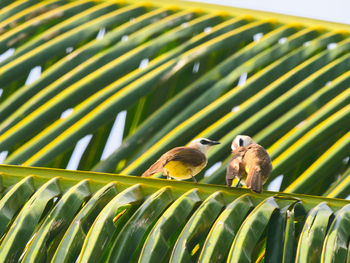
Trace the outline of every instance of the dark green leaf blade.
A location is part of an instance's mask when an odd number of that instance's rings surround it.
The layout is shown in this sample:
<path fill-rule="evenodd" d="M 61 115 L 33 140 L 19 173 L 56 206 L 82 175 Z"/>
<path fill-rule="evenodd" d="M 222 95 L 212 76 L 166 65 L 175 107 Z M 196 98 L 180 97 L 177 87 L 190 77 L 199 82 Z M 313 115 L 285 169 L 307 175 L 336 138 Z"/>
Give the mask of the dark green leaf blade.
<path fill-rule="evenodd" d="M 143 200 L 144 196 L 141 185 L 137 184 L 120 193 L 111 200 L 100 213 L 94 222 L 87 235 L 81 252 L 79 256 L 79 262 L 100 262 L 105 251 L 112 237 L 118 233 L 126 220 L 124 214 L 128 215 L 128 212 L 133 210 Z"/>
<path fill-rule="evenodd" d="M 327 202 L 322 202 L 311 210 L 310 210 L 305 222 L 298 244 L 296 258 L 296 262 L 311 262 L 320 262 L 322 249 L 323 241 L 325 237 L 329 223 L 333 214 L 333 212 L 326 203 Z"/>
<path fill-rule="evenodd" d="M 27 250 L 24 255 L 23 262 L 46 262 L 49 258 L 49 249 L 56 237 L 59 237 L 60 234 L 64 232 L 66 228 L 70 223 L 73 218 L 80 208 L 83 203 L 90 195 L 89 185 L 87 180 L 84 180 L 79 183 L 71 188 L 63 195 L 61 200 L 57 204 L 49 214 L 31 241 Z"/>
<path fill-rule="evenodd" d="M 17 262 L 27 243 L 30 239 L 34 230 L 43 214 L 50 201 L 61 193 L 58 182 L 58 178 L 53 178 L 39 188 L 36 192 L 28 201 L 18 215 L 8 232 L 4 239 L 0 248 L 0 262 Z M 22 192 L 18 190 L 18 193 L 22 194 Z"/>
<path fill-rule="evenodd" d="M 278 206 L 276 202 L 272 196 L 266 199 L 255 208 L 246 219 L 241 226 L 233 242 L 228 258 L 227 262 L 236 262 L 240 263 L 252 261 L 253 252 L 268 224 L 272 215 L 277 208 L 278 210 Z"/>
<path fill-rule="evenodd" d="M 80 252 L 85 239 L 88 232 L 95 219 L 100 212 L 109 201 L 117 194 L 116 187 L 116 183 L 110 183 L 105 186 L 95 193 L 92 197 L 77 215 L 66 232 L 56 251 L 54 256 L 51 262 L 75 262 Z"/>
<path fill-rule="evenodd" d="M 35 191 L 33 183 L 33 178 L 30 176 L 24 178 L 10 189 L 0 201 L 0 236 L 3 235 L 10 222 L 18 211 Z"/>
<path fill-rule="evenodd" d="M 220 213 L 224 206 L 224 202 L 223 197 L 221 192 L 215 192 L 205 200 L 202 204 L 192 216 L 182 231 L 175 245 L 169 262 L 196 262 L 202 249 L 205 239 L 212 225 L 215 221 L 217 217 Z"/>
<path fill-rule="evenodd" d="M 243 195 L 235 200 L 227 206 L 218 218 L 215 223 L 211 229 L 205 242 L 198 262 L 224 262 L 226 259 L 230 249 L 233 240 L 241 224 L 250 211 L 254 206 L 250 199 L 249 195 Z"/>
<path fill-rule="evenodd" d="M 107 262 L 119 262 L 136 261 L 143 245 L 143 242 L 146 238 L 148 233 L 158 218 L 173 200 L 170 188 L 168 187 L 164 187 L 159 190 L 146 199 L 145 201 L 128 221 L 120 232 L 112 247 Z"/>
<path fill-rule="evenodd" d="M 201 202 L 197 189 L 193 189 L 180 196 L 164 213 L 158 220 L 145 242 L 139 260 L 140 263 L 153 262 L 163 262 L 170 257 L 170 253 L 184 225 L 197 205 Z"/>
<path fill-rule="evenodd" d="M 350 234 L 350 205 L 346 205 L 338 212 L 325 238 L 322 254 L 321 262 L 334 262 L 332 263 L 341 262 L 345 262 L 347 257 Z"/>

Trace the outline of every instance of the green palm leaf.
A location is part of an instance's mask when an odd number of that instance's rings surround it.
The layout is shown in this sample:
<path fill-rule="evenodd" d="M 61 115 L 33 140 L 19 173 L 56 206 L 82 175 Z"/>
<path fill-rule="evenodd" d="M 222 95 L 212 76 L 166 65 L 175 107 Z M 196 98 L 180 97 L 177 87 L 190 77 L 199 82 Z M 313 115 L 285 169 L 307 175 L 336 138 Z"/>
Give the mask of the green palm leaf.
<path fill-rule="evenodd" d="M 290 262 L 296 258 L 302 262 L 324 258 L 326 262 L 334 256 L 344 258 L 347 252 L 347 241 L 350 234 L 347 217 L 347 211 L 350 201 L 297 194 L 278 193 L 265 191 L 261 194 L 255 194 L 246 189 L 231 189 L 222 186 L 126 176 L 109 174 L 1 165 L 0 169 L 4 189 L 21 194 L 21 186 L 29 180 L 33 188 L 32 197 L 19 204 L 20 210 L 9 223 L 1 237 L 0 254 L 15 262 L 21 254 L 24 260 L 42 261 L 48 258 L 56 262 L 95 261 L 112 261 L 121 262 L 132 258 L 133 261 L 148 262 L 156 260 L 164 262 L 182 260 L 208 262 L 212 259 L 220 261 L 250 262 L 256 259 L 261 253 L 265 254 L 265 260 L 283 259 L 284 262 Z M 29 214 L 33 215 L 29 228 Z"/>

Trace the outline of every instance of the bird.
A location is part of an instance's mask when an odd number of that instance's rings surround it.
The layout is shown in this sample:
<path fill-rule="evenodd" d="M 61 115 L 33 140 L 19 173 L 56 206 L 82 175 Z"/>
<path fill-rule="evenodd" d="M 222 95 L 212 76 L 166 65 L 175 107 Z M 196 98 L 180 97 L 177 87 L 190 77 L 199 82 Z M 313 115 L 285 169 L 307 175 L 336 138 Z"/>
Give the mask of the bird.
<path fill-rule="evenodd" d="M 197 182 L 194 176 L 198 174 L 207 164 L 207 160 L 206 153 L 211 147 L 215 145 L 220 144 L 220 142 L 204 138 L 197 138 L 192 141 L 186 146 L 177 147 L 172 149 L 165 153 L 152 165 L 142 174 L 142 177 L 147 177 L 151 176 L 156 173 L 161 173 L 169 179 L 173 178 L 179 180 L 191 179 L 195 182 Z"/>
<path fill-rule="evenodd" d="M 272 170 L 272 165 L 270 157 L 265 149 L 260 145 L 254 142 L 252 138 L 246 135 L 238 135 L 233 139 L 231 147 L 233 156 L 229 162 L 227 166 L 226 175 L 226 182 L 228 187 L 232 186 L 232 182 L 235 177 L 239 180 L 236 186 L 239 186 L 240 182 L 244 183 L 246 187 L 257 193 L 262 193 L 262 186 L 266 181 L 268 177 Z"/>

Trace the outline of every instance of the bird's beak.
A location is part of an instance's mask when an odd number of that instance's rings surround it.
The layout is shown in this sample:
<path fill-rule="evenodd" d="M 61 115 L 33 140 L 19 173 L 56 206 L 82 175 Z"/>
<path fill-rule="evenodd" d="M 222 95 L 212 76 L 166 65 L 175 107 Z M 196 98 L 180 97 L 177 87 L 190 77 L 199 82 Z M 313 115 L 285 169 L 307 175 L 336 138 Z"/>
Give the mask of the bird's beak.
<path fill-rule="evenodd" d="M 221 143 L 218 141 L 212 141 L 208 144 L 211 145 L 216 145 Z"/>

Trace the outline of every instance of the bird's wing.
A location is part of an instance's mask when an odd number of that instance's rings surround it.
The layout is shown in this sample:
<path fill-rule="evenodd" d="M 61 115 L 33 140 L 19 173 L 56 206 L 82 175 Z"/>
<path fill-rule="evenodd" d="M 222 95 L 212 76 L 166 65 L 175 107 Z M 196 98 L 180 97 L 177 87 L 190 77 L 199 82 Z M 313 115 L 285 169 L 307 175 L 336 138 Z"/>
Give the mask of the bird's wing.
<path fill-rule="evenodd" d="M 261 146 L 257 144 L 252 144 L 247 147 L 247 151 L 244 157 L 244 162 L 246 163 L 247 177 L 246 182 L 246 186 L 255 192 L 260 193 L 262 192 L 262 185 L 269 175 L 272 169 L 271 160 L 266 150 Z"/>
<path fill-rule="evenodd" d="M 270 173 L 272 169 L 272 165 L 270 157 L 267 152 L 263 147 L 258 144 L 253 144 L 246 147 L 248 148 L 244 158 L 248 169 L 249 171 L 251 167 L 259 166 L 261 171 L 261 175 L 262 175 L 264 180 L 266 180 Z"/>
<path fill-rule="evenodd" d="M 172 161 L 179 161 L 185 164 L 186 164 L 190 165 L 194 167 L 202 165 L 207 161 L 205 154 L 198 150 L 193 148 L 184 146 L 185 147 L 177 147 L 171 150 L 166 153 L 166 161 L 164 165 Z"/>
<path fill-rule="evenodd" d="M 166 164 L 172 161 L 180 161 L 184 163 L 184 164 L 188 164 L 192 166 L 199 166 L 206 162 L 206 157 L 203 153 L 196 149 L 189 147 L 184 146 L 182 147 L 177 147 L 170 150 L 164 154 L 147 170 L 142 174 L 142 177 L 148 177 L 156 173 L 163 172 L 163 169 Z"/>
<path fill-rule="evenodd" d="M 234 178 L 239 175 L 240 163 L 242 161 L 242 157 L 243 156 L 235 154 L 229 162 L 227 166 L 226 175 L 226 182 L 228 187 L 230 187 Z"/>

